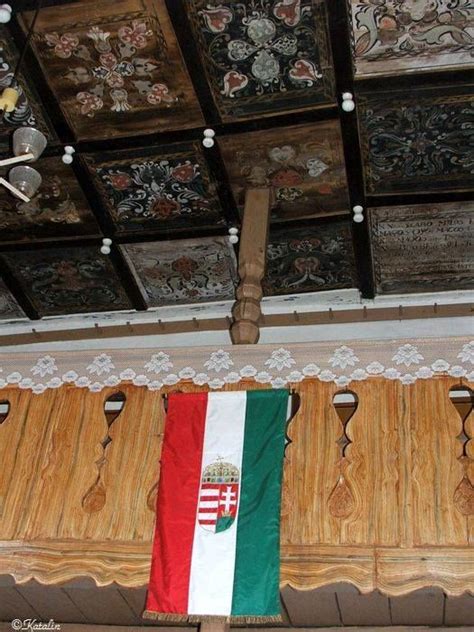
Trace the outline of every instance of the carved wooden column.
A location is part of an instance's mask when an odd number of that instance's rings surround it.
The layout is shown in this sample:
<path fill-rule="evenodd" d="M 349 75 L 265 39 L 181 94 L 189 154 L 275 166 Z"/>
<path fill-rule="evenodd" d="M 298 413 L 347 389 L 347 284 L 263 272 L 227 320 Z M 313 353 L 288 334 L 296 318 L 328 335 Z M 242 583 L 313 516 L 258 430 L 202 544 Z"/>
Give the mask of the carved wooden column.
<path fill-rule="evenodd" d="M 247 189 L 241 236 L 238 272 L 239 270 L 240 282 L 236 294 L 237 299 L 232 311 L 234 319 L 230 331 L 233 344 L 253 344 L 258 342 L 259 336 L 259 322 L 261 311 L 262 288 L 261 284 L 265 271 L 271 193 L 270 189 Z"/>

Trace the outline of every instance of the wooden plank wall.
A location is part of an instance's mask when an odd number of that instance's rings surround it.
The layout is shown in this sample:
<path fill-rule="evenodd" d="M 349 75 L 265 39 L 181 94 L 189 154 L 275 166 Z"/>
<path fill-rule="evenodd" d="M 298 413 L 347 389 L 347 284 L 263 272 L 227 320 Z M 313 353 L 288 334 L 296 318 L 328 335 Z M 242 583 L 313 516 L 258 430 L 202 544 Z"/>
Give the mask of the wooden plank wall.
<path fill-rule="evenodd" d="M 289 426 L 291 442 L 286 451 L 282 516 L 282 584 L 307 590 L 339 582 L 350 582 L 364 594 L 378 589 L 387 596 L 400 596 L 425 587 L 437 587 L 454 597 L 474 588 L 474 524 L 473 507 L 474 481 L 473 415 L 464 422 L 449 398 L 449 388 L 460 385 L 458 379 L 447 377 L 419 381 L 409 386 L 378 378 L 350 385 L 359 405 L 351 418 L 340 416 L 332 401 L 339 389 L 333 384 L 310 379 L 294 386 L 301 396 L 301 408 Z M 50 585 L 88 575 L 102 586 L 114 581 L 125 587 L 143 586 L 148 578 L 161 441 L 164 427 L 163 393 L 127 384 L 120 387 L 126 398 L 125 408 L 109 427 L 103 403 L 119 389 L 107 389 L 99 393 L 67 386 L 38 395 L 12 387 L 1 392 L 0 399 L 10 401 L 10 413 L 0 426 L 0 574 L 11 574 L 21 583 L 34 577 Z M 229 390 L 259 387 L 249 381 L 225 387 Z M 167 390 L 204 390 L 184 382 Z M 341 603 L 356 599 L 347 593 Z"/>

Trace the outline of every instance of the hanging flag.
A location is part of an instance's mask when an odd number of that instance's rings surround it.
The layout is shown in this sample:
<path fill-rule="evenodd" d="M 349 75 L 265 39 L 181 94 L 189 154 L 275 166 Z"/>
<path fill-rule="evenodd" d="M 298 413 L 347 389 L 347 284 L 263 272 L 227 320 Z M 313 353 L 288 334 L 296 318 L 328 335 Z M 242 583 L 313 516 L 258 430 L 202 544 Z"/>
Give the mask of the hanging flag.
<path fill-rule="evenodd" d="M 230 621 L 259 622 L 280 620 L 279 582 L 280 502 L 286 419 L 289 393 L 285 390 L 249 391 L 185 394 L 170 394 L 162 452 L 155 535 L 152 562 L 145 617 L 164 620 L 201 620 L 211 617 L 224 617 Z"/>

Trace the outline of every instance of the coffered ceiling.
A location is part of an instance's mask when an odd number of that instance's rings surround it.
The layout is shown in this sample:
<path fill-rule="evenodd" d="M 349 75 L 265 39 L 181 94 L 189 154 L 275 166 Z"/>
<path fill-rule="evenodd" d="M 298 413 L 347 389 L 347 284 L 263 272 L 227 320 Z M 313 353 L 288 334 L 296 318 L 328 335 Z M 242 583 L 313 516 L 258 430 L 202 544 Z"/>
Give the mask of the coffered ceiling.
<path fill-rule="evenodd" d="M 48 147 L 36 165 L 44 180 L 32 202 L 25 204 L 0 188 L 0 319 L 139 309 L 232 299 L 236 288 L 238 250 L 228 240 L 228 227 L 239 226 L 247 187 L 270 187 L 273 191 L 265 295 L 270 296 L 356 287 L 365 295 L 474 289 L 474 103 L 473 98 L 474 34 L 471 0 L 126 0 L 43 0 L 19 77 L 21 95 L 17 109 L 0 121 L 0 157 L 9 156 L 12 131 L 19 125 L 34 125 L 48 137 Z M 0 89 L 9 84 L 37 8 L 37 0 L 16 0 L 12 22 L 0 31 Z M 356 111 L 346 113 L 340 106 L 343 91 L 354 94 Z M 202 146 L 204 128 L 215 129 L 215 147 Z M 76 148 L 72 165 L 61 162 L 65 144 Z M 103 236 L 114 240 L 110 256 L 99 253 Z M 352 206 L 364 207 L 364 222 L 352 221 Z"/>

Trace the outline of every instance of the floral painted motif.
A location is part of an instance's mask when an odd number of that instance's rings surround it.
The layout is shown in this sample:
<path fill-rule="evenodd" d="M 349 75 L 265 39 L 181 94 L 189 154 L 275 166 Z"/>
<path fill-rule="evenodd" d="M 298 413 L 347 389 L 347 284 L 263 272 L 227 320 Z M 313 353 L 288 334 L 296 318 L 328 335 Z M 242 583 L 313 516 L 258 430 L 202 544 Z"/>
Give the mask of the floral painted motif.
<path fill-rule="evenodd" d="M 94 358 L 93 362 L 89 365 L 88 365 L 87 369 L 90 373 L 100 375 L 104 373 L 109 373 L 115 366 L 111 360 L 111 356 L 105 353 L 102 353 Z"/>
<path fill-rule="evenodd" d="M 173 368 L 173 364 L 170 359 L 170 356 L 166 353 L 161 351 L 157 354 L 154 354 L 149 362 L 145 364 L 146 370 L 157 374 L 161 372 L 165 372 Z"/>
<path fill-rule="evenodd" d="M 95 246 L 85 247 L 53 248 L 45 250 L 28 250 L 19 252 L 2 254 L 2 258 L 9 268 L 14 270 L 19 283 L 41 316 L 126 309 L 132 307 L 110 260 L 99 253 Z"/>
<path fill-rule="evenodd" d="M 398 365 L 403 364 L 408 367 L 413 364 L 419 364 L 420 361 L 424 359 L 422 355 L 418 351 L 417 347 L 413 345 L 409 344 L 405 344 L 398 349 L 397 353 L 393 356 L 392 360 Z"/>
<path fill-rule="evenodd" d="M 353 287 L 355 283 L 355 272 L 351 238 L 348 226 L 342 222 L 303 229 L 295 228 L 279 231 L 275 230 L 270 236 L 267 254 L 267 273 L 263 283 L 265 295 L 283 294 Z"/>
<path fill-rule="evenodd" d="M 35 375 L 39 375 L 41 377 L 52 374 L 58 370 L 57 368 L 55 359 L 51 355 L 46 355 L 46 356 L 39 358 L 36 364 L 31 368 L 31 372 Z"/>
<path fill-rule="evenodd" d="M 359 360 L 352 349 L 344 345 L 335 350 L 333 355 L 329 361 L 332 367 L 339 367 L 343 369 L 349 366 L 354 366 Z"/>
<path fill-rule="evenodd" d="M 194 147 L 184 151 L 178 151 L 165 157 L 138 158 L 119 161 L 95 164 L 92 157 L 89 161 L 91 171 L 94 175 L 108 209 L 118 229 L 122 232 L 128 232 L 153 229 L 177 230 L 194 226 L 208 226 L 225 225 L 216 191 L 216 186 L 207 168 L 205 160 L 200 150 Z"/>
<path fill-rule="evenodd" d="M 438 360 L 437 360 L 431 365 L 431 369 L 436 372 L 445 372 L 449 369 L 450 365 L 449 363 L 444 360 L 440 359 Z"/>
<path fill-rule="evenodd" d="M 381 363 L 374 361 L 369 364 L 366 368 L 368 374 L 373 375 L 378 375 L 382 374 L 385 369 L 385 368 Z"/>
<path fill-rule="evenodd" d="M 352 18 L 355 37 L 354 53 L 357 74 L 362 75 L 397 73 L 409 71 L 435 69 L 472 63 L 471 51 L 474 41 L 474 27 L 472 23 L 472 0 L 380 0 L 351 0 Z"/>
<path fill-rule="evenodd" d="M 273 351 L 269 359 L 265 361 L 265 365 L 271 368 L 275 368 L 279 371 L 283 370 L 283 368 L 291 368 L 295 364 L 296 364 L 295 360 L 291 357 L 291 353 L 287 350 L 283 348 L 279 348 L 278 350 Z"/>
<path fill-rule="evenodd" d="M 434 376 L 434 371 L 428 367 L 420 367 L 416 372 L 415 374 L 417 378 L 424 379 L 429 379 Z"/>
<path fill-rule="evenodd" d="M 384 193 L 419 190 L 425 191 L 427 186 L 434 189 L 451 190 L 469 187 L 474 167 L 474 154 L 472 150 L 472 122 L 474 114 L 474 104 L 470 95 L 448 95 L 441 97 L 428 91 L 413 92 L 407 100 L 406 93 L 380 94 L 376 97 L 359 98 L 361 136 L 366 176 L 366 187 L 369 192 Z"/>
<path fill-rule="evenodd" d="M 240 374 L 242 378 L 249 378 L 253 377 L 257 374 L 257 370 L 254 366 L 250 365 L 246 365 L 240 370 Z"/>
<path fill-rule="evenodd" d="M 99 228 L 85 196 L 71 168 L 63 164 L 60 158 L 41 158 L 41 167 L 42 183 L 38 192 L 28 203 L 23 202 L 12 196 L 4 189 L 0 187 L 0 241 L 32 240 L 36 238 L 70 236 L 95 236 L 100 234 Z"/>
<path fill-rule="evenodd" d="M 126 245 L 122 247 L 125 255 L 130 263 L 147 302 L 151 306 L 192 303 L 231 299 L 235 298 L 236 272 L 236 263 L 234 251 L 226 238 L 217 237 L 192 240 L 179 240 Z"/>
<path fill-rule="evenodd" d="M 333 86 L 324 3 L 307 0 L 255 0 L 250 3 L 226 1 L 212 4 L 205 0 L 192 0 L 190 14 L 193 27 L 202 47 L 204 62 L 217 104 L 223 116 L 237 116 L 276 109 L 293 109 L 332 99 Z M 232 101 L 238 102 L 234 108 Z"/>
<path fill-rule="evenodd" d="M 236 384 L 243 379 L 251 379 L 260 384 L 268 384 L 275 388 L 283 388 L 310 378 L 346 387 L 352 382 L 360 382 L 377 376 L 409 385 L 420 379 L 426 380 L 441 373 L 473 382 L 474 372 L 456 362 L 456 354 L 463 350 L 471 357 L 474 341 L 464 338 L 439 339 L 435 349 L 431 340 L 399 340 L 369 341 L 353 340 L 346 346 L 328 345 L 327 341 L 308 345 L 291 345 L 287 348 L 263 345 L 260 350 L 223 348 L 212 350 L 206 347 L 195 348 L 193 366 L 189 366 L 189 354 L 185 348 L 173 350 L 173 361 L 165 351 L 145 350 L 145 356 L 151 358 L 146 364 L 134 351 L 116 350 L 111 353 L 102 353 L 91 362 L 90 352 L 77 352 L 71 360 L 71 354 L 65 351 L 55 353 L 55 357 L 20 354 L 11 357 L 8 373 L 0 368 L 0 389 L 11 383 L 40 394 L 47 389 L 59 388 L 63 384 L 71 384 L 97 392 L 108 386 L 115 387 L 124 381 L 153 390 L 177 384 L 182 380 L 190 380 L 194 384 L 217 389 L 229 384 Z M 111 375 L 109 369 L 118 363 L 122 368 L 117 375 Z M 316 356 L 321 367 L 307 360 Z M 346 370 L 361 362 L 360 357 L 368 364 Z M 405 372 L 407 366 L 412 366 L 410 374 Z M 152 373 L 159 374 L 159 379 L 153 379 Z M 198 372 L 203 366 L 208 372 Z M 426 364 L 419 364 L 424 357 Z M 442 355 L 437 360 L 435 354 Z M 244 364 L 250 360 L 254 364 Z"/>
<path fill-rule="evenodd" d="M 245 190 L 249 187 L 272 187 L 275 192 L 275 199 L 272 211 L 272 219 L 293 219 L 346 211 L 348 206 L 346 177 L 341 133 L 338 122 L 330 121 L 248 133 L 235 136 L 223 137 L 219 142 L 237 204 L 243 209 L 245 197 Z"/>
<path fill-rule="evenodd" d="M 221 349 L 211 354 L 210 359 L 203 364 L 208 371 L 213 369 L 215 372 L 219 372 L 223 369 L 229 369 L 234 364 L 231 358 L 229 353 Z"/>
<path fill-rule="evenodd" d="M 457 356 L 463 363 L 468 363 L 474 364 L 474 340 L 470 342 L 465 344 L 464 344 L 461 350 Z"/>
<path fill-rule="evenodd" d="M 320 367 L 313 363 L 310 363 L 303 368 L 303 372 L 304 376 L 309 377 L 313 377 L 317 376 L 320 372 L 321 371 Z"/>
<path fill-rule="evenodd" d="M 39 41 L 57 58 L 68 60 L 68 69 L 63 78 L 77 89 L 75 96 L 80 114 L 92 118 L 99 111 L 105 108 L 111 112 L 120 113 L 153 107 L 170 107 L 178 102 L 178 97 L 162 79 L 163 54 L 167 51 L 164 47 L 157 52 L 156 39 L 161 37 L 159 30 L 155 33 L 149 20 L 144 18 L 133 20 L 118 27 L 116 32 L 108 31 L 98 26 L 92 26 L 86 31 L 78 29 L 66 33 L 48 32 L 42 34 Z"/>

